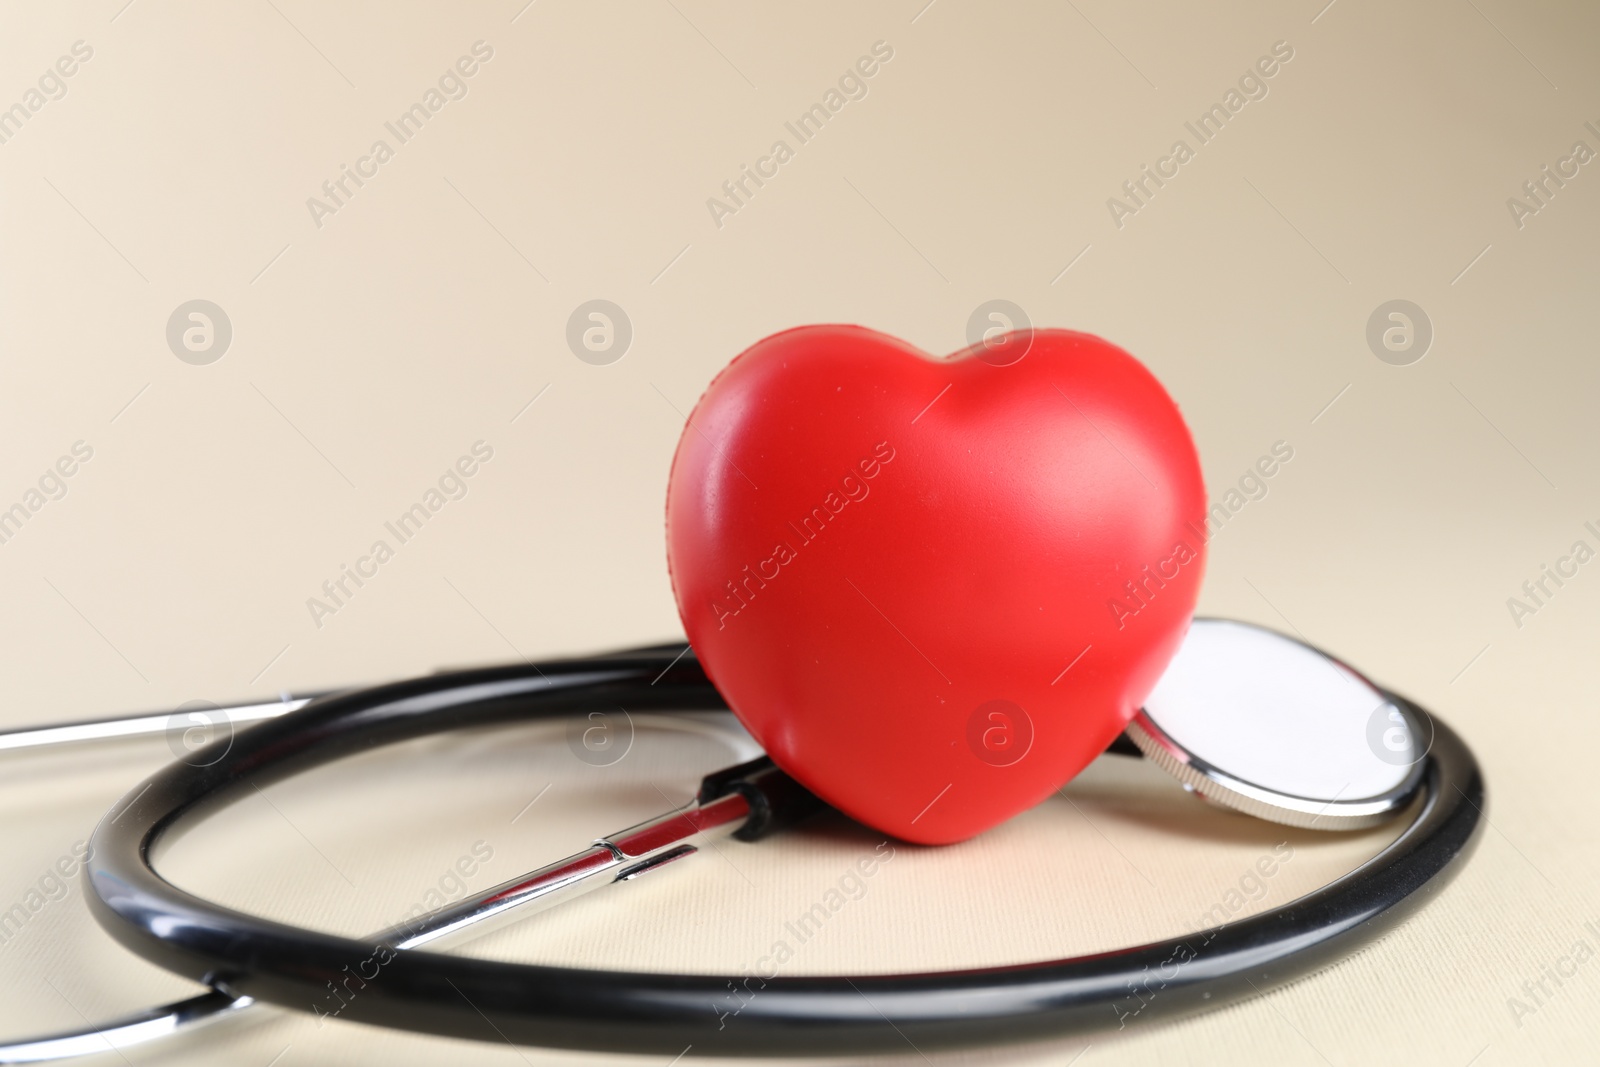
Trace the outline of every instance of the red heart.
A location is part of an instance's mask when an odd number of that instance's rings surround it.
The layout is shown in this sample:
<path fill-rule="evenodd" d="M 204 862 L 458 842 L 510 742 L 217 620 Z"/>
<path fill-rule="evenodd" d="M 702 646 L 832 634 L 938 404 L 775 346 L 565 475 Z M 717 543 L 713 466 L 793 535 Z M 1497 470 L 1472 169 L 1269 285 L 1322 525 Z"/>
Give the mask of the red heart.
<path fill-rule="evenodd" d="M 746 350 L 713 381 L 691 415 L 673 461 L 667 505 L 668 561 L 682 622 L 700 660 L 741 721 L 783 769 L 847 815 L 910 842 L 943 843 L 966 839 L 1049 796 L 1104 750 L 1136 711 L 1176 650 L 1194 610 L 1204 566 L 1206 500 L 1197 452 L 1177 407 L 1157 380 L 1130 354 L 1091 335 L 1054 329 L 1015 333 L 940 361 L 884 334 L 853 326 L 811 326 L 776 334 Z"/>

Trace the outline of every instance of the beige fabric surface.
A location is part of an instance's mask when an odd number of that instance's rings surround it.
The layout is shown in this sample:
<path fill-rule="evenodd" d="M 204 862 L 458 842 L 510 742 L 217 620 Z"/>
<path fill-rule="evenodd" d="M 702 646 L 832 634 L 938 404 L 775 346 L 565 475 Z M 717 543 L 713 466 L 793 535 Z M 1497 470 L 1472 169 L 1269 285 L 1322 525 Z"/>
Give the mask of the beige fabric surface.
<path fill-rule="evenodd" d="M 1094 331 L 1140 355 L 1183 405 L 1218 501 L 1279 441 L 1294 455 L 1214 537 L 1201 609 L 1300 633 L 1437 711 L 1473 743 L 1489 774 L 1492 822 L 1471 865 L 1435 904 L 1356 956 L 1286 989 L 1196 1018 L 1020 1047 L 891 1057 L 902 1064 L 1491 1064 L 1593 1062 L 1600 1023 L 1600 868 L 1593 773 L 1600 563 L 1561 562 L 1600 525 L 1594 438 L 1600 167 L 1573 154 L 1600 150 L 1600 11 L 1578 3 L 1004 4 L 947 0 L 775 7 L 691 1 L 411 5 L 104 3 L 7 5 L 0 24 L 0 123 L 0 508 L 38 505 L 0 547 L 0 723 L 19 725 L 344 686 L 458 666 L 669 640 L 681 634 L 666 577 L 661 522 L 667 466 L 686 413 L 715 370 L 756 338 L 798 322 L 863 322 L 938 353 L 962 347 L 974 308 L 1001 297 L 1039 323 Z M 455 895 L 536 866 L 679 799 L 728 755 L 715 740 L 642 725 L 628 757 L 603 770 L 575 760 L 560 729 L 481 732 L 399 746 L 272 788 L 183 839 L 165 862 L 177 883 L 265 915 L 352 935 L 393 921 L 434 892 Z M 902 846 L 792 959 L 784 973 L 950 967 L 1088 951 L 1191 929 L 1215 905 L 1268 908 L 1325 883 L 1379 849 L 1392 830 L 1339 836 L 1287 830 L 1201 806 L 1148 766 L 1100 761 L 1057 798 L 970 843 L 938 850 Z M 163 739 L 7 763 L 0 781 L 0 906 L 39 904 L 0 946 L 0 1035 L 69 1028 L 196 989 L 119 950 L 54 872 L 118 795 L 173 754 Z M 837 818 L 767 843 L 723 849 L 496 934 L 464 951 L 495 958 L 718 972 L 752 965 L 881 838 Z M 125 1058 L 175 1064 L 654 1062 L 436 1039 L 282 1014 Z M 492 451 L 465 486 L 331 613 L 306 606 L 479 441 Z M 592 298 L 625 308 L 633 338 L 621 360 L 594 366 L 568 350 L 568 317 Z M 1368 347 L 1368 317 L 1395 298 L 1424 308 L 1434 339 L 1421 361 L 1394 366 Z M 233 337 L 219 360 L 187 363 L 167 343 L 168 318 L 196 298 L 224 309 Z M 892 54 L 805 144 L 785 130 L 880 41 Z M 1275 49 L 1291 52 L 1203 145 L 1187 129 Z M 706 206 L 782 138 L 794 154 L 733 213 Z M 385 127 L 465 67 L 403 144 Z M 1178 168 L 1137 205 L 1122 189 L 1148 165 Z M 348 166 L 376 170 L 333 202 L 322 190 Z M 1250 874 L 1276 848 L 1293 851 L 1268 879 Z M 1162 165 L 1180 138 L 1193 158 Z M 382 138 L 393 158 L 361 164 Z"/>

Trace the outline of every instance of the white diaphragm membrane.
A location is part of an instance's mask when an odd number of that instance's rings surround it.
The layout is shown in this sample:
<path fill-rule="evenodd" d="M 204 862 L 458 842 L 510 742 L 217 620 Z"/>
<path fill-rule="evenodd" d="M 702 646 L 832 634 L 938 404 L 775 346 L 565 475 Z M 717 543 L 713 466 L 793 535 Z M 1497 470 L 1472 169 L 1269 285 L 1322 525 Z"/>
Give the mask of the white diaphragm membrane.
<path fill-rule="evenodd" d="M 1207 799 L 1280 823 L 1323 829 L 1353 829 L 1378 823 L 1402 809 L 1420 784 L 1427 729 L 1364 677 L 1313 647 L 1261 627 L 1227 620 L 1195 619 L 1171 664 L 1126 732 L 1146 756 Z"/>

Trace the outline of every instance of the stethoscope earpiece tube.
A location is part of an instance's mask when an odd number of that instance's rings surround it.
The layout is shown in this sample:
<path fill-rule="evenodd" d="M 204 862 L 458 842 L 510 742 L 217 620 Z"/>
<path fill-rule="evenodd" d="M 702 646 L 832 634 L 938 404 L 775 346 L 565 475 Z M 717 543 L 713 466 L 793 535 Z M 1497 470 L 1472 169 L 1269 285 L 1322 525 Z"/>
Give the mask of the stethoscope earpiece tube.
<path fill-rule="evenodd" d="M 784 829 L 826 808 L 826 804 L 775 765 L 769 757 L 763 756 L 751 761 L 721 770 L 705 777 L 696 798 L 699 804 L 704 805 L 732 793 L 741 794 L 750 805 L 750 813 L 745 823 L 733 836 L 737 840 L 752 842 Z"/>
<path fill-rule="evenodd" d="M 309 1012 L 352 963 L 386 952 L 384 966 L 345 1006 L 339 1018 L 447 1036 L 554 1047 L 676 1056 L 691 1044 L 695 1055 L 848 1055 L 977 1045 L 1121 1028 L 1255 996 L 1335 961 L 1380 936 L 1433 897 L 1463 865 L 1483 827 L 1484 783 L 1473 753 L 1437 719 L 1413 821 L 1387 847 L 1356 870 L 1280 908 L 1194 934 L 1081 958 L 925 974 L 771 977 L 733 1013 L 719 1008 L 750 976 L 655 974 L 517 964 L 402 948 L 299 929 L 213 904 L 169 884 L 151 866 L 158 844 L 210 809 L 261 784 L 382 744 L 468 726 L 612 710 L 701 710 L 723 704 L 692 655 L 662 667 L 665 652 L 441 675 L 329 697 L 237 734 L 229 750 L 209 767 L 176 762 L 133 789 L 95 828 L 86 876 L 92 913 L 122 944 L 153 963 L 229 992 Z M 740 795 L 748 805 L 747 838 L 759 837 L 814 811 L 818 802 L 780 771 L 760 760 L 708 777 L 701 793 L 713 809 Z M 1413 704 L 1385 694 L 1421 719 Z"/>

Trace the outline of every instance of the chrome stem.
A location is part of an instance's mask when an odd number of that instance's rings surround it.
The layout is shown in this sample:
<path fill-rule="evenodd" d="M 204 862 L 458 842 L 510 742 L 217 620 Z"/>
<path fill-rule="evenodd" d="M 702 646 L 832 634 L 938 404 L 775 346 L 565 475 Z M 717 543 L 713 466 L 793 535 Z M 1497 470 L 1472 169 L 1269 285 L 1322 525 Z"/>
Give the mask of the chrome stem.
<path fill-rule="evenodd" d="M 453 944 L 480 937 L 513 921 L 518 921 L 600 887 L 635 878 L 697 851 L 700 845 L 735 832 L 750 813 L 748 801 L 736 792 L 702 805 L 695 803 L 598 840 L 593 847 L 452 905 L 379 933 L 372 940 L 406 950 L 442 942 Z"/>

